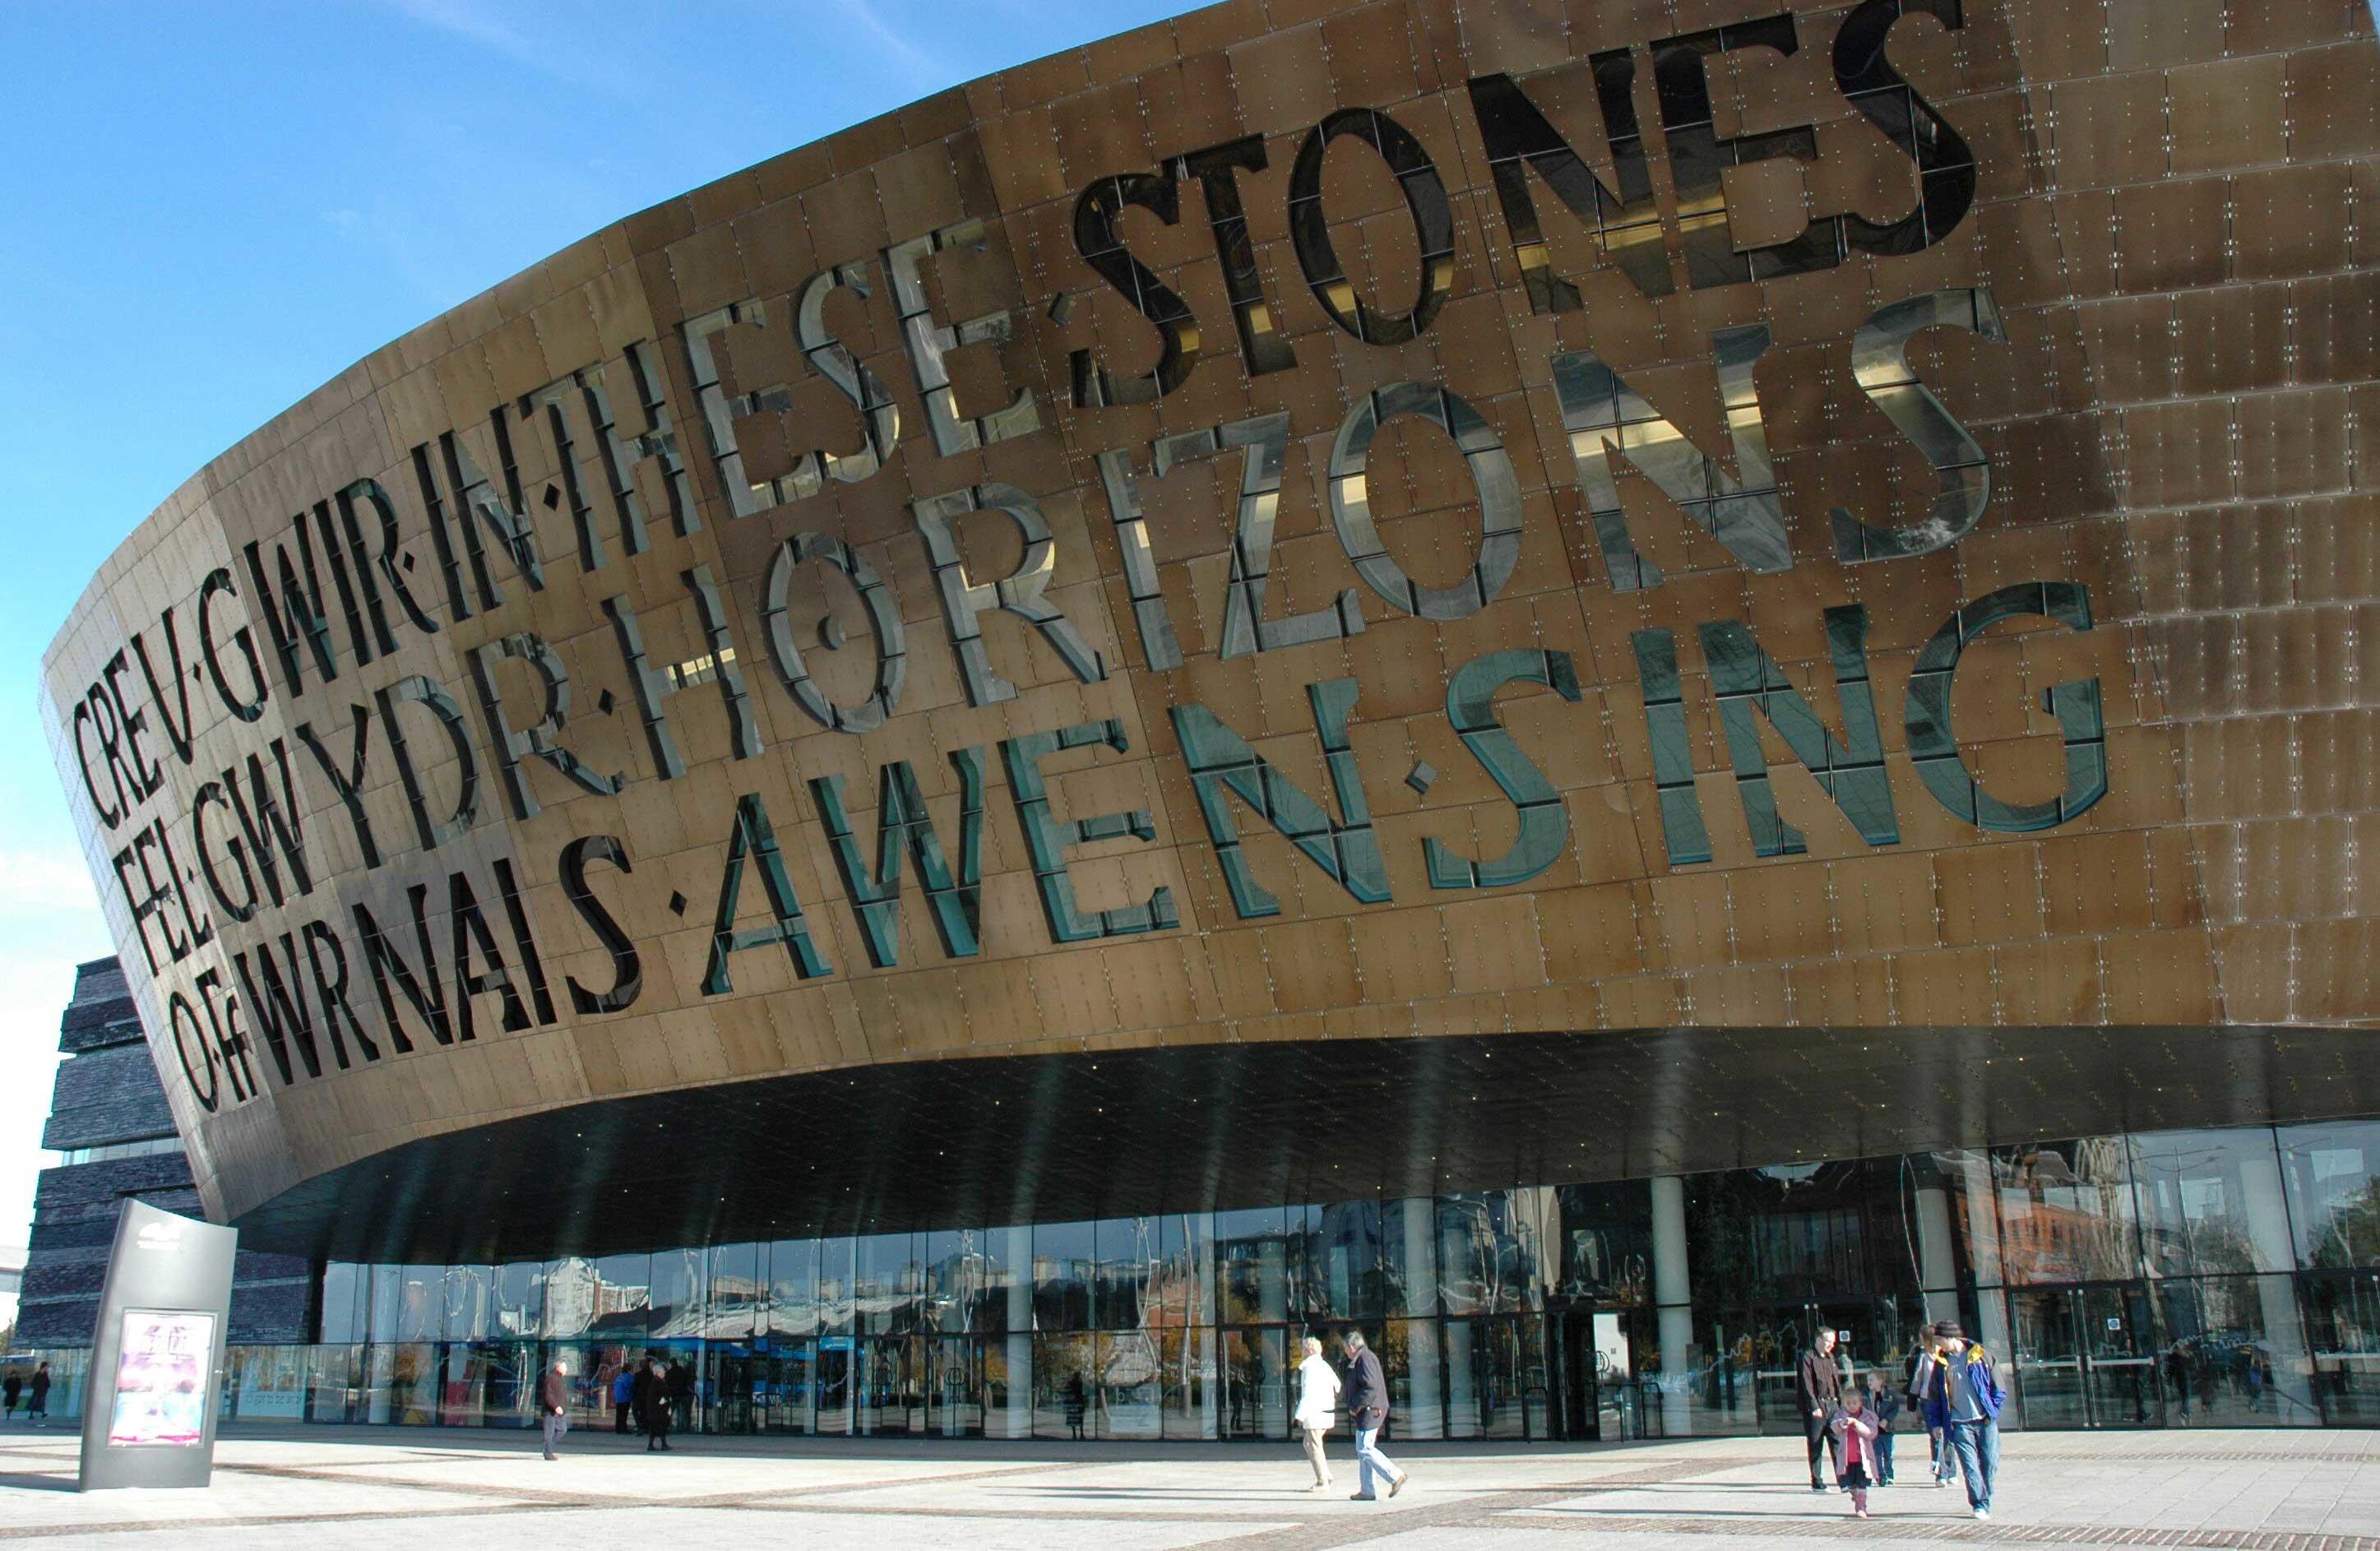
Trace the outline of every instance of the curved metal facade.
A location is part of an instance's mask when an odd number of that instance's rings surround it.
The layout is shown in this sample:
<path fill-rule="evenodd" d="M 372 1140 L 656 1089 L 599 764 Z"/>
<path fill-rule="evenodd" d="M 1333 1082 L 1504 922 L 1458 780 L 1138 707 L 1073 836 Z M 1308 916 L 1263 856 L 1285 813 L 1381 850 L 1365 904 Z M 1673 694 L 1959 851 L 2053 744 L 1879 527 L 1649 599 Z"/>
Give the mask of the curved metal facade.
<path fill-rule="evenodd" d="M 432 1172 L 478 1154 L 434 1145 L 504 1121 L 574 1157 L 611 1102 L 762 1084 L 818 1107 L 893 1064 L 1001 1057 L 1000 1094 L 1033 1094 L 1032 1058 L 1256 1043 L 1379 1040 L 1560 1034 L 1591 1074 L 1597 1031 L 1831 1029 L 1795 1060 L 1875 1060 L 1875 1031 L 2369 1024 L 2375 717 L 2374 51 L 2365 7 L 1975 0 L 1641 6 L 1222 6 L 991 77 L 800 149 L 609 227 L 371 356 L 193 477 L 110 560 L 51 649 L 42 690 L 60 769 L 209 1211 L 319 1250 L 356 1220 L 404 1242 Z M 2346 1054 L 2206 1083 L 2195 1123 L 2373 1109 Z M 2031 1134 L 2030 1092 L 1970 1038 L 1940 1127 L 1894 1145 Z M 672 1188 L 768 1195 L 850 1189 L 868 1159 L 789 1146 Z M 2085 1040 L 2108 1107 L 2178 1074 L 2103 1032 Z M 616 1125 L 564 1176 L 599 1194 L 650 1173 Z M 540 1251 L 602 1248 L 600 1213 L 546 1216 Z M 1675 1104 L 1631 1163 L 1672 1157 L 1702 1122 Z M 541 1188 L 518 1160 L 479 1200 Z"/>

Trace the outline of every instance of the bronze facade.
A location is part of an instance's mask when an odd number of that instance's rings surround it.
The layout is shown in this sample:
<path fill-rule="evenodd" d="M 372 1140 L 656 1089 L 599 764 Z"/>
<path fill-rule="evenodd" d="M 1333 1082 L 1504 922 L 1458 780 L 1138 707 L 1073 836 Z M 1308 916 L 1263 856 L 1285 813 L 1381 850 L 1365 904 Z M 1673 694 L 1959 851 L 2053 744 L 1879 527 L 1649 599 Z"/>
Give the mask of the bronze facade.
<path fill-rule="evenodd" d="M 1878 0 L 1832 6 L 1247 2 L 1029 64 L 857 127 L 613 225 L 375 354 L 194 476 L 110 561 L 52 648 L 42 686 L 60 770 L 211 1213 L 239 1220 L 310 1181 L 311 1235 L 342 1212 L 406 1213 L 390 1151 L 589 1104 L 902 1063 L 1237 1044 L 1663 1030 L 1955 1030 L 2371 1024 L 2375 629 L 2375 49 L 2363 6 Z M 2372 1096 L 2291 1076 L 2192 1123 L 2365 1111 Z M 1977 1142 L 2038 1135 L 2014 1084 Z"/>

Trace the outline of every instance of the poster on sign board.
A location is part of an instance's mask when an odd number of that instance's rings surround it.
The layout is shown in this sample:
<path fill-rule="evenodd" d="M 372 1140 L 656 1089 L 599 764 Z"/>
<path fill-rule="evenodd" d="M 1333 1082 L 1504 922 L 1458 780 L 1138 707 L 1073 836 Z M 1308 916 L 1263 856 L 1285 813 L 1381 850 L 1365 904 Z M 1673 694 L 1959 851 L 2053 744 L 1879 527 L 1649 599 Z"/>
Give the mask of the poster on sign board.
<path fill-rule="evenodd" d="M 203 1312 L 134 1310 L 123 1313 L 115 1395 L 107 1438 L 110 1447 L 198 1447 L 203 1441 L 209 1362 L 213 1349 L 214 1315 Z"/>

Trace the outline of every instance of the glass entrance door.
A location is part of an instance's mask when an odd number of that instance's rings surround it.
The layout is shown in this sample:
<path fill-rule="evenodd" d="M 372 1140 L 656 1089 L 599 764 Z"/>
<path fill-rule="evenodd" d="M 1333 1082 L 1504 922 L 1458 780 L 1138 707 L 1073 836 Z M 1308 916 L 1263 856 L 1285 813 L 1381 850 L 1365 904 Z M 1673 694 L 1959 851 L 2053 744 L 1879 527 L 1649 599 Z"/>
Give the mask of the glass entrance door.
<path fill-rule="evenodd" d="M 2135 1281 L 2011 1290 L 2009 1293 L 2014 1345 L 2014 1368 L 2025 1424 L 2030 1428 L 2131 1427 L 2161 1424 L 2162 1408 L 2155 1368 L 2155 1345 L 2145 1286 Z"/>

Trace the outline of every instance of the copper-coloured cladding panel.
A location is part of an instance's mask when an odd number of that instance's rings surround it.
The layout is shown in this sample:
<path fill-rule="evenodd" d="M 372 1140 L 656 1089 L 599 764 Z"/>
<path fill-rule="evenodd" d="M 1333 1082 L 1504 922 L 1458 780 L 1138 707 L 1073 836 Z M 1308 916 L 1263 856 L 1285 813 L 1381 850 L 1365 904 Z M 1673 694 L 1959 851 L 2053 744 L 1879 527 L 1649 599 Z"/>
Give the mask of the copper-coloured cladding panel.
<path fill-rule="evenodd" d="M 2380 1109 L 2367 1033 L 2341 1029 L 2047 1027 L 2024 1029 L 1681 1030 L 1189 1047 L 1102 1054 L 915 1063 L 763 1080 L 570 1107 L 418 1142 L 310 1181 L 239 1220 L 243 1247 L 367 1262 L 409 1259 L 459 1263 L 823 1234 L 979 1227 L 1596 1181 L 2145 1131 L 2347 1117 Z"/>

